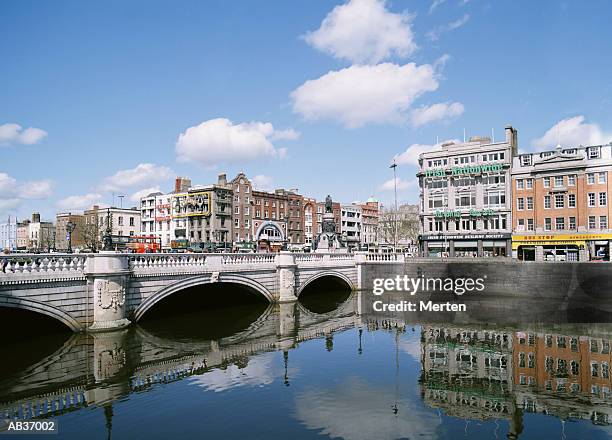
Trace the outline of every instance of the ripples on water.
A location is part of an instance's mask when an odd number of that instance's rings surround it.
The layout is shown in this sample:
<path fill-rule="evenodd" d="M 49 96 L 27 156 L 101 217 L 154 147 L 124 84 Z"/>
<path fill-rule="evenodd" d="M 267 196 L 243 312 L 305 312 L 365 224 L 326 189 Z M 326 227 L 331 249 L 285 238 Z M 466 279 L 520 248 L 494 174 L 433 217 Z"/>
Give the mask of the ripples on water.
<path fill-rule="evenodd" d="M 482 319 L 465 323 L 447 315 L 440 323 L 415 323 L 406 317 L 357 314 L 359 303 L 356 295 L 326 290 L 305 295 L 299 303 L 269 306 L 239 292 L 229 292 L 242 306 L 206 303 L 198 293 L 181 299 L 183 305 L 189 299 L 188 313 L 176 315 L 178 303 L 168 302 L 155 310 L 139 325 L 128 330 L 93 336 L 48 332 L 48 336 L 23 334 L 23 341 L 5 338 L 0 386 L 0 409 L 7 418 L 55 417 L 59 420 L 60 438 L 93 439 L 173 438 L 338 438 L 355 440 L 417 438 L 610 438 L 612 413 L 610 372 L 612 329 L 610 324 L 542 324 L 505 322 L 497 325 Z M 499 316 L 506 316 L 508 308 L 499 303 Z"/>

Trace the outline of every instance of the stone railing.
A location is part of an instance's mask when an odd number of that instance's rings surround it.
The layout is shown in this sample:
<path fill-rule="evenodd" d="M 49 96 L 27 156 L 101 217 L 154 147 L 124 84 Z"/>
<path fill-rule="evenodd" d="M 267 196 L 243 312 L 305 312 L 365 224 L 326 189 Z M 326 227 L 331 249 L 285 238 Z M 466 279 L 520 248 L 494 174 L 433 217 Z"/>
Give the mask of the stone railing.
<path fill-rule="evenodd" d="M 83 273 L 86 267 L 86 264 L 89 254 L 63 254 L 56 253 L 52 254 L 14 254 L 6 255 L 0 254 L 0 260 L 7 260 L 4 273 L 0 271 L 0 277 L 14 275 L 23 275 L 41 273 L 46 273 L 46 274 L 63 272 L 70 273 L 78 272 Z"/>
<path fill-rule="evenodd" d="M 204 267 L 206 260 L 206 254 L 198 254 L 186 253 L 182 254 L 174 253 L 155 253 L 151 254 L 132 254 L 128 256 L 129 260 L 129 268 L 132 270 L 161 269 L 170 268 L 185 268 Z"/>
<path fill-rule="evenodd" d="M 385 263 L 392 262 L 405 263 L 405 258 L 403 254 L 381 253 L 369 253 L 365 254 L 367 263 L 374 262 L 381 262 Z"/>
<path fill-rule="evenodd" d="M 275 260 L 275 254 L 269 253 L 253 253 L 249 254 L 237 253 L 231 254 L 222 254 L 222 265 L 270 265 L 274 264 Z"/>

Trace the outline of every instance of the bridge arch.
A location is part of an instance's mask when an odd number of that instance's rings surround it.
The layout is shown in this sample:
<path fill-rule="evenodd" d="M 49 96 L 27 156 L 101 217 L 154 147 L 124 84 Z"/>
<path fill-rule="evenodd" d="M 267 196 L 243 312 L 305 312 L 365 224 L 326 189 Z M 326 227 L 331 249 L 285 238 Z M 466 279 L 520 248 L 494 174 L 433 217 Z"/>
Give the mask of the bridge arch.
<path fill-rule="evenodd" d="M 348 276 L 338 271 L 330 270 L 319 272 L 313 275 L 300 284 L 298 291 L 295 293 L 298 298 L 305 288 L 314 281 L 321 278 L 326 277 L 333 277 L 342 280 L 346 284 L 349 289 L 354 290 L 355 286 Z"/>
<path fill-rule="evenodd" d="M 0 295 L 0 307 L 4 307 L 27 310 L 42 314 L 57 319 L 73 331 L 77 332 L 84 330 L 83 326 L 73 317 L 68 313 L 54 306 L 37 301 L 25 298 L 17 298 L 12 296 Z"/>
<path fill-rule="evenodd" d="M 211 281 L 211 275 L 199 276 L 183 279 L 164 287 L 147 298 L 133 311 L 134 322 L 138 322 L 150 308 L 165 298 L 175 293 L 188 288 L 209 284 L 238 284 L 249 288 L 265 297 L 270 303 L 274 300 L 273 296 L 266 287 L 254 280 L 239 275 L 222 273 L 217 281 Z"/>

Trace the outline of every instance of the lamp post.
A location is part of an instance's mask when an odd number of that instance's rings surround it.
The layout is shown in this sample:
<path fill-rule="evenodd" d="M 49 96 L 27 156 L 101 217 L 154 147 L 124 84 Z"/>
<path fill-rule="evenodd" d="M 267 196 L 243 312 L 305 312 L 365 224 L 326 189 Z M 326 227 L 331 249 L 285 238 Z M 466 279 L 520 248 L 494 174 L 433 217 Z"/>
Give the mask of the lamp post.
<path fill-rule="evenodd" d="M 67 253 L 72 253 L 72 242 L 71 244 L 72 237 L 72 233 L 75 229 L 76 228 L 76 224 L 72 221 L 68 221 L 66 225 L 67 238 L 66 236 L 66 238 L 68 243 L 67 248 Z"/>
<path fill-rule="evenodd" d="M 398 216 L 397 193 L 397 184 L 396 171 L 397 165 L 394 158 L 393 164 L 389 167 L 393 169 L 394 191 L 395 206 L 394 221 L 394 253 L 396 250 L 397 245 L 398 223 Z"/>

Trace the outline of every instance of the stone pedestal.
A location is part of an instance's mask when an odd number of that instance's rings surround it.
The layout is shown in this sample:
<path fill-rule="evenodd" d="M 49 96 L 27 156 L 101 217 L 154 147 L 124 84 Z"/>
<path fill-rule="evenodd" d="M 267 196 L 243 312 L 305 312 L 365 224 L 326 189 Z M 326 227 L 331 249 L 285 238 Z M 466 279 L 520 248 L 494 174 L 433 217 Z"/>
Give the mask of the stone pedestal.
<path fill-rule="evenodd" d="M 88 279 L 88 292 L 93 309 L 93 324 L 89 326 L 87 330 L 92 332 L 113 330 L 129 326 L 130 322 L 126 316 L 126 299 L 130 273 L 128 265 L 128 259 L 126 255 L 110 251 L 104 251 L 87 259 L 86 275 Z"/>
<path fill-rule="evenodd" d="M 279 295 L 278 302 L 290 302 L 298 300 L 295 294 L 295 278 L 296 264 L 294 255 L 288 251 L 282 251 L 276 255 L 276 260 L 277 272 L 279 279 Z"/>

